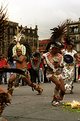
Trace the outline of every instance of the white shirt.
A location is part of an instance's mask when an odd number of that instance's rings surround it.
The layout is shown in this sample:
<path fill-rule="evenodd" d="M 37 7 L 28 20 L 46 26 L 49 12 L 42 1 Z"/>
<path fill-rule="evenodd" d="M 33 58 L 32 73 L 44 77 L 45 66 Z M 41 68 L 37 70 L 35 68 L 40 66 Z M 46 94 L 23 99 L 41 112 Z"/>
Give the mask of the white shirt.
<path fill-rule="evenodd" d="M 64 50 L 66 49 L 62 50 L 62 52 L 64 55 L 68 54 L 72 56 L 74 59 L 74 55 L 78 52 L 76 50 L 72 50 L 72 52 L 68 52 L 68 50 Z"/>

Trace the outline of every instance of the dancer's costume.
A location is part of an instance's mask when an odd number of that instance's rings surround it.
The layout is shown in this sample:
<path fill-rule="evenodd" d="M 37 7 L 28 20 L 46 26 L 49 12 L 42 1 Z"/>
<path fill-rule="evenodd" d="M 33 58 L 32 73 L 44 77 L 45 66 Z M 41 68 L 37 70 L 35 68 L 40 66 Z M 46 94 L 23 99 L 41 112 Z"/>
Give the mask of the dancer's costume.
<path fill-rule="evenodd" d="M 8 106 L 11 102 L 11 95 L 6 91 L 8 90 L 6 90 L 2 87 L 0 86 L 0 121 L 3 121 L 1 119 L 3 119 L 2 114 L 6 106 Z"/>
<path fill-rule="evenodd" d="M 67 91 L 71 93 L 73 93 L 73 84 L 75 76 L 75 60 L 74 56 L 77 52 L 74 50 L 71 51 L 73 52 L 69 52 L 65 49 L 63 50 L 64 62 L 64 66 L 63 73 L 63 77 L 65 84 L 65 89 L 66 93 Z"/>
<path fill-rule="evenodd" d="M 57 68 L 54 67 L 54 64 L 49 61 L 48 56 L 48 54 L 51 52 L 49 52 L 51 48 L 51 44 L 52 46 L 56 45 L 54 46 L 58 47 L 58 48 L 61 52 L 62 47 L 63 49 L 63 44 L 61 43 L 63 35 L 64 35 L 65 31 L 65 23 L 64 23 L 60 26 L 56 27 L 50 30 L 52 30 L 52 35 L 50 39 L 50 42 L 48 44 L 46 48 L 47 53 L 43 56 L 45 56 L 45 59 L 50 70 L 49 72 L 48 70 L 49 74 L 47 74 L 47 77 L 51 78 L 50 77 L 52 78 L 54 75 L 54 78 L 60 79 L 61 78 L 62 80 L 62 65 L 61 67 L 62 63 L 61 65 L 62 62 L 61 62 L 59 67 Z M 62 93 L 62 88 L 60 92 L 59 92 L 55 89 L 54 93 L 56 94 L 54 95 L 58 95 L 59 94 L 63 96 L 62 97 L 64 96 L 65 92 L 64 90 Z M 53 101 L 54 99 L 57 100 L 59 99 L 57 97 L 57 99 L 54 97 L 53 96 Z M 57 60 L 61 59 L 59 58 L 59 56 Z M 60 56 L 60 54 L 57 55 Z M 63 59 L 62 60 L 63 62 Z M 61 94 L 60 93 L 61 91 Z"/>
<path fill-rule="evenodd" d="M 13 56 L 16 55 L 16 51 L 17 47 L 19 49 L 21 49 L 23 55 L 27 56 L 26 57 L 31 55 L 31 49 L 28 43 L 26 42 L 21 43 L 20 41 L 22 36 L 23 36 L 21 32 L 17 34 L 16 39 L 16 45 L 15 43 L 11 43 L 9 47 L 8 52 L 9 61 L 12 61 L 13 63 Z M 40 86 L 41 85 L 39 85 L 32 83 L 28 86 L 30 86 L 36 90 L 36 92 L 37 90 L 39 94 L 41 94 L 43 90 Z M 9 93 L 11 93 L 12 95 L 13 91 L 13 87 L 12 89 L 13 85 L 13 81 L 11 84 L 9 81 L 8 85 L 8 89 Z M 22 73 L 21 76 L 16 76 L 19 77 L 23 77 L 23 75 L 24 75 L 25 79 L 26 77 L 26 73 L 28 75 L 29 74 L 27 68 L 26 71 L 22 70 L 21 69 Z M 16 70 L 16 68 L 13 69 Z M 23 73 L 24 73 L 24 74 L 23 74 Z"/>
<path fill-rule="evenodd" d="M 56 74 L 56 72 L 60 72 L 61 74 L 60 70 L 61 71 L 60 67 L 56 68 L 55 69 L 54 64 L 49 61 L 48 57 L 50 54 L 50 52 L 46 52 L 48 53 L 43 54 L 43 56 L 45 59 L 47 66 L 46 64 L 47 68 L 47 73 L 46 74 L 47 78 L 50 78 L 54 72 L 54 75 L 58 77 L 58 79 L 60 75 Z M 53 61 L 59 62 L 59 61 L 61 58 L 60 54 L 58 53 L 57 59 L 55 56 L 53 59 Z M 60 64 L 61 66 L 62 61 Z M 62 59 L 63 61 L 63 58 Z"/>
<path fill-rule="evenodd" d="M 53 78 L 56 78 L 58 80 L 62 79 L 62 74 L 63 68 L 62 63 L 63 65 L 63 56 L 62 55 L 58 53 L 57 56 L 52 57 L 53 61 L 52 63 L 48 58 L 50 54 L 50 52 L 46 52 L 48 53 L 43 54 L 43 56 L 46 62 L 47 66 L 47 71 L 46 76 L 48 79 L 53 76 L 55 77 Z M 56 100 L 56 102 L 60 100 L 60 95 L 62 95 L 62 92 L 58 92 L 61 90 L 56 90 L 56 87 L 54 90 L 54 94 L 52 102 Z M 59 65 L 58 67 L 55 67 L 54 63 L 60 64 Z"/>

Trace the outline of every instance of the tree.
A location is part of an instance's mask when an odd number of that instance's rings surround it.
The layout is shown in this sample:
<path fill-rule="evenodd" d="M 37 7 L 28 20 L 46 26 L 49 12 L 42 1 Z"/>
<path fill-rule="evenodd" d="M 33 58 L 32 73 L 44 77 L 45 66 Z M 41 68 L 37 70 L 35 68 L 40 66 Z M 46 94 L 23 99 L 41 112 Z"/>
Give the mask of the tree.
<path fill-rule="evenodd" d="M 8 19 L 7 16 L 7 11 L 4 10 L 6 10 L 6 6 L 4 9 L 3 6 L 1 6 L 0 11 L 0 40 L 1 42 L 4 38 L 4 35 L 6 27 L 8 22 L 7 19 Z"/>

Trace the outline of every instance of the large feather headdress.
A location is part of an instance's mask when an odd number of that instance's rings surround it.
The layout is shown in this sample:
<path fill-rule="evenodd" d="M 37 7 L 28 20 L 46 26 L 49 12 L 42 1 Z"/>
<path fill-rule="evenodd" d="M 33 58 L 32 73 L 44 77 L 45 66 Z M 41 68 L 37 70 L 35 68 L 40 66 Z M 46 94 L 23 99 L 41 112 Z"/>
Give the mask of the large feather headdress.
<path fill-rule="evenodd" d="M 9 61 L 13 61 L 13 57 L 12 56 L 16 55 L 16 51 L 17 49 L 21 49 L 23 55 L 29 56 L 28 57 L 28 59 L 31 54 L 31 48 L 27 41 L 26 41 L 24 33 L 23 35 L 21 31 L 20 32 L 18 31 L 16 36 L 13 37 L 13 42 L 10 43 L 8 50 L 8 55 Z M 24 39 L 22 42 L 21 39 L 23 36 L 24 38 Z"/>
<path fill-rule="evenodd" d="M 58 24 L 58 26 L 51 29 L 49 30 L 53 30 L 52 31 L 51 35 L 52 34 L 50 38 L 50 41 L 47 46 L 46 50 L 48 50 L 52 44 L 56 45 L 58 47 L 59 46 L 60 47 L 61 46 L 61 42 L 63 38 L 63 37 L 65 34 L 65 29 L 66 23 L 64 23 L 59 26 Z"/>

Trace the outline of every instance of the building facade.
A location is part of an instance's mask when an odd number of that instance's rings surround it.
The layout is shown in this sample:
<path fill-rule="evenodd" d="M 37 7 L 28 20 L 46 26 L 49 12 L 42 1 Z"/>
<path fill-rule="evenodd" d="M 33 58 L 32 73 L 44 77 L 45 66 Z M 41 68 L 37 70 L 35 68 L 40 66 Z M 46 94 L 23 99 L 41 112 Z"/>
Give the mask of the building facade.
<path fill-rule="evenodd" d="M 74 40 L 75 45 L 75 49 L 79 52 L 80 52 L 80 18 L 79 21 L 75 22 L 71 21 L 67 21 L 66 27 L 67 31 L 67 36 Z"/>
<path fill-rule="evenodd" d="M 0 45 L 1 49 L 0 47 L 0 53 L 7 55 L 7 52 L 9 45 L 13 40 L 14 36 L 18 35 L 17 34 L 17 28 L 24 30 L 23 33 L 25 35 L 25 39 L 31 47 L 31 48 L 35 47 L 37 50 L 39 48 L 38 35 L 38 31 L 37 24 L 34 29 L 32 27 L 28 28 L 27 26 L 25 27 L 19 26 L 19 24 L 15 22 L 9 21 L 8 22 L 7 27 L 6 27 L 4 35 L 4 38 L 1 42 L 0 40 Z"/>
<path fill-rule="evenodd" d="M 7 53 L 8 47 L 13 38 L 14 34 L 15 36 L 16 34 L 18 23 L 14 22 L 8 21 L 8 23 L 5 30 L 4 34 L 4 38 L 1 42 L 0 40 L 0 48 L 1 46 L 0 51 L 1 53 L 6 55 Z"/>
<path fill-rule="evenodd" d="M 76 51 L 79 52 L 80 52 L 80 18 L 78 21 L 74 22 L 70 20 L 67 20 L 64 31 L 64 35 L 62 37 L 61 41 L 64 41 L 65 39 L 65 35 L 66 35 L 74 41 Z M 48 39 L 44 40 L 39 41 L 39 50 L 44 52 L 47 45 L 50 40 Z"/>
<path fill-rule="evenodd" d="M 37 24 L 34 29 L 32 27 L 28 28 L 27 26 L 23 27 L 22 28 L 22 34 L 25 35 L 25 39 L 28 44 L 29 44 L 33 51 L 33 47 L 34 48 L 38 50 L 39 49 L 39 45 L 38 36 L 39 38 L 38 33 L 38 29 Z"/>

